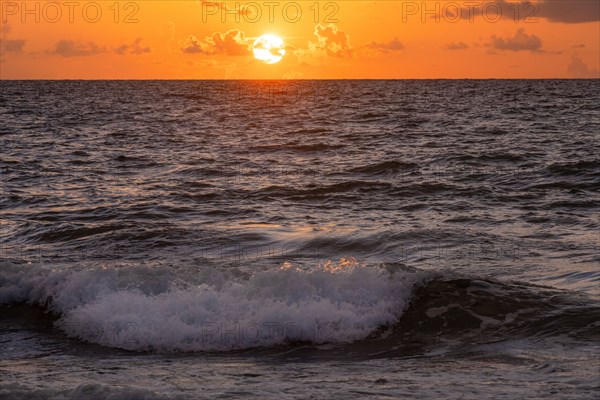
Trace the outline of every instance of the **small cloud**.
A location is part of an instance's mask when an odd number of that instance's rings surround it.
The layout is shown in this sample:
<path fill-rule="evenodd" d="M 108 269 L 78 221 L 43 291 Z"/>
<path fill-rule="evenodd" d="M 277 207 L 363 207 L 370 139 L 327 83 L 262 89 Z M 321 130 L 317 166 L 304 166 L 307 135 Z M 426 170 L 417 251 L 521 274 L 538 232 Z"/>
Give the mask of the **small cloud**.
<path fill-rule="evenodd" d="M 105 49 L 99 46 L 93 42 L 77 41 L 69 40 L 61 40 L 56 43 L 54 50 L 50 53 L 66 57 L 80 57 L 97 55 L 105 52 Z"/>
<path fill-rule="evenodd" d="M 372 42 L 365 46 L 370 49 L 377 50 L 385 52 L 393 51 L 397 51 L 401 50 L 405 48 L 403 44 L 399 41 L 400 40 L 396 37 L 388 42 Z"/>
<path fill-rule="evenodd" d="M 122 45 L 114 49 L 115 53 L 122 55 L 126 54 L 128 46 L 129 45 Z"/>
<path fill-rule="evenodd" d="M 584 48 L 587 46 L 584 44 L 577 44 L 570 47 L 577 49 L 578 48 Z"/>
<path fill-rule="evenodd" d="M 250 54 L 249 42 L 245 37 L 244 32 L 234 29 L 224 33 L 216 32 L 202 40 L 199 39 L 192 35 L 187 38 L 182 47 L 182 52 L 190 54 L 202 54 L 213 55 L 218 54 L 225 55 L 238 56 Z"/>
<path fill-rule="evenodd" d="M 114 49 L 115 53 L 121 55 L 130 54 L 139 55 L 152 52 L 150 47 L 145 47 L 141 45 L 142 38 L 138 38 L 131 44 L 124 44 Z"/>
<path fill-rule="evenodd" d="M 353 49 L 350 43 L 348 35 L 337 27 L 337 25 L 331 24 L 327 25 L 317 24 L 313 32 L 317 39 L 316 43 L 309 41 L 307 49 L 299 49 L 293 53 L 299 56 L 330 56 L 342 58 L 351 57 L 353 52 Z"/>
<path fill-rule="evenodd" d="M 25 45 L 26 41 L 22 39 L 4 39 L 1 44 L 3 45 L 0 47 L 4 52 L 9 53 L 18 54 L 22 53 L 23 49 Z"/>
<path fill-rule="evenodd" d="M 224 34 L 218 33 L 214 33 L 208 43 L 211 43 L 215 53 L 229 55 L 245 55 L 250 53 L 247 41 L 243 32 L 236 29 L 228 31 Z"/>
<path fill-rule="evenodd" d="M 191 54 L 202 53 L 208 53 L 207 48 L 203 48 L 202 44 L 194 35 L 190 35 L 186 40 L 181 50 L 185 53 Z"/>
<path fill-rule="evenodd" d="M 19 54 L 23 52 L 23 49 L 27 41 L 23 39 L 12 39 L 8 38 L 12 35 L 9 35 L 12 30 L 8 22 L 1 27 L 0 31 L 1 35 L 0 40 L 0 55 L 13 54 Z"/>
<path fill-rule="evenodd" d="M 324 25 L 318 24 L 315 28 L 314 33 L 317 38 L 316 48 L 323 50 L 330 56 L 343 57 L 350 57 L 352 54 L 352 49 L 350 45 L 349 38 L 346 33 L 342 31 L 334 24 Z"/>
<path fill-rule="evenodd" d="M 540 38 L 534 35 L 527 35 L 523 28 L 517 30 L 514 37 L 510 38 L 503 38 L 492 36 L 490 45 L 495 49 L 505 51 L 521 51 L 542 52 L 542 42 Z"/>
<path fill-rule="evenodd" d="M 571 62 L 568 67 L 568 71 L 571 77 L 576 78 L 600 78 L 600 73 L 597 68 L 591 69 L 587 66 L 584 62 L 577 54 L 573 54 L 572 59 L 571 57 Z"/>
<path fill-rule="evenodd" d="M 467 49 L 470 47 L 468 45 L 463 42 L 459 42 L 455 43 L 456 42 L 452 42 L 450 43 L 449 43 L 445 46 L 444 47 L 445 50 L 462 50 Z"/>

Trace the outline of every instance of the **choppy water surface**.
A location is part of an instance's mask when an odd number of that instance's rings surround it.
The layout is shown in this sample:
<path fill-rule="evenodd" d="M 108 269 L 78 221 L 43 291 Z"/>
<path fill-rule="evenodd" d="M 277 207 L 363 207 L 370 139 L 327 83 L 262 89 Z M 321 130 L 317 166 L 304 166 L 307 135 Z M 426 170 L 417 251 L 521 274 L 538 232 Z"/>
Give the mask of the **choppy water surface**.
<path fill-rule="evenodd" d="M 383 397 L 512 398 L 597 398 L 600 388 L 599 152 L 600 112 L 600 81 L 358 81 L 0 82 L 2 207 L 0 301 L 2 396 L 9 398 L 228 398 L 242 396 L 261 398 Z"/>

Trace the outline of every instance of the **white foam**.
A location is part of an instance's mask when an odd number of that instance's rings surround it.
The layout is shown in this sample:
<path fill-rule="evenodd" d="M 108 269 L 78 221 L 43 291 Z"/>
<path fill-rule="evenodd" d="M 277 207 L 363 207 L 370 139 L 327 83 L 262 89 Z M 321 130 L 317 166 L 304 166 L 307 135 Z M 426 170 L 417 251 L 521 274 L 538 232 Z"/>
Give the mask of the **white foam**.
<path fill-rule="evenodd" d="M 46 305 L 62 316 L 56 324 L 70 336 L 107 346 L 138 351 L 217 351 L 276 345 L 296 341 L 319 343 L 340 343 L 362 339 L 379 327 L 396 323 L 410 298 L 413 286 L 424 278 L 420 273 L 400 271 L 390 273 L 385 268 L 363 266 L 353 261 L 344 260 L 337 264 L 320 265 L 306 271 L 286 265 L 274 270 L 256 272 L 247 279 L 225 279 L 221 276 L 192 284 L 181 283 L 189 280 L 166 269 L 131 268 L 127 269 L 63 270 L 56 271 L 24 266 L 2 265 L 0 269 L 0 302 L 4 304 L 17 300 Z"/>

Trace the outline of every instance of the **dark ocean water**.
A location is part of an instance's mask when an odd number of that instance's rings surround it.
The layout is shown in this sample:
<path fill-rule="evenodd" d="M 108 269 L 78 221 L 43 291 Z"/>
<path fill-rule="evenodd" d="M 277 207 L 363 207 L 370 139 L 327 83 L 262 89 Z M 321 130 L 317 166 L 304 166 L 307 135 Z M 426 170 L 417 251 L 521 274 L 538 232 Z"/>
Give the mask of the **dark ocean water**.
<path fill-rule="evenodd" d="M 600 81 L 192 81 L 0 82 L 1 214 L 0 253 L 0 392 L 3 398 L 109 399 L 184 398 L 331 398 L 395 397 L 406 398 L 597 398 L 600 392 L 600 149 Z"/>

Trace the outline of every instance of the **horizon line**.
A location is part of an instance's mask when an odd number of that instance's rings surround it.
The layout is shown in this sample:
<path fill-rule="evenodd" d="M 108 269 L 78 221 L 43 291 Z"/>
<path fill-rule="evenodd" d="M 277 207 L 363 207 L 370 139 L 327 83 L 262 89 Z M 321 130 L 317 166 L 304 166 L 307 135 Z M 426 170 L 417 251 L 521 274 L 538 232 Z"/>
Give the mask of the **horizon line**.
<path fill-rule="evenodd" d="M 495 78 L 491 77 L 489 78 L 297 78 L 293 79 L 279 78 L 238 78 L 234 79 L 230 78 L 180 78 L 176 79 L 170 78 L 95 78 L 90 79 L 72 78 L 49 79 L 39 78 L 26 78 L 20 79 L 14 78 L 0 78 L 0 82 L 21 81 L 291 81 L 289 82 L 298 81 L 421 81 L 444 80 L 452 81 L 467 80 L 479 81 L 490 80 L 575 80 L 600 80 L 600 77 L 580 78 Z"/>

